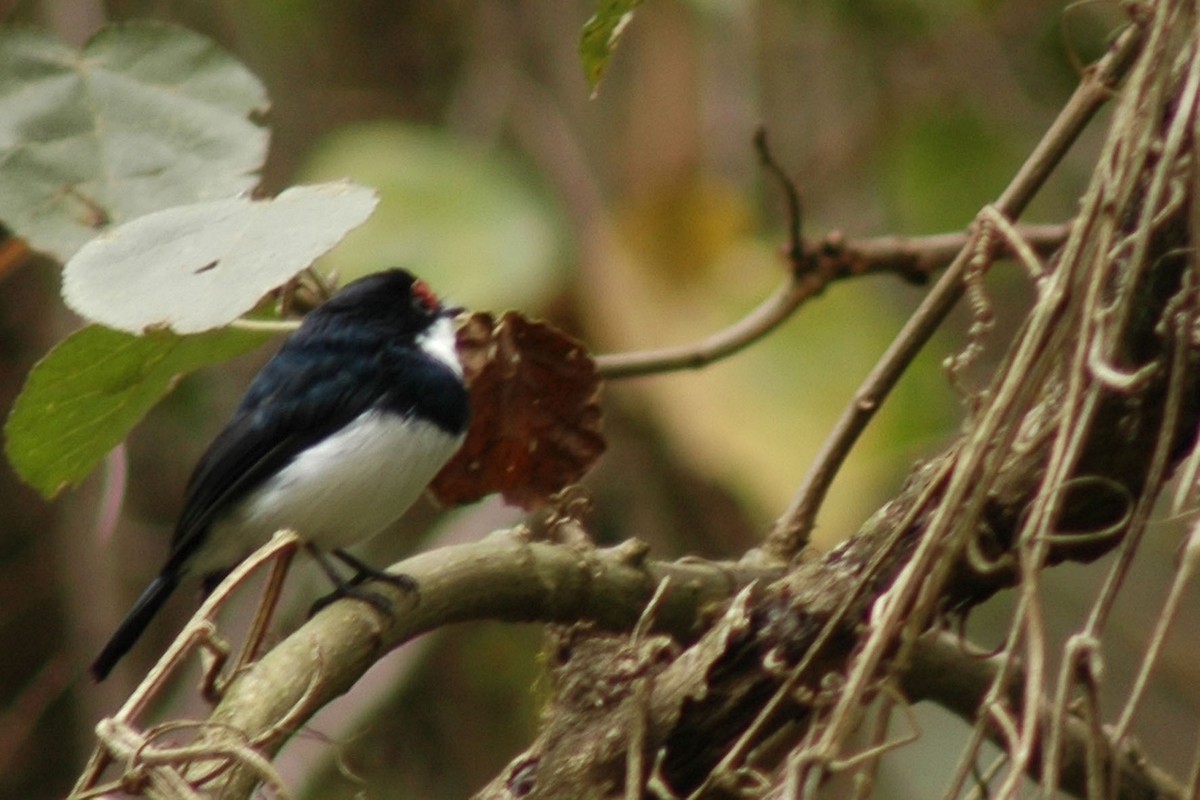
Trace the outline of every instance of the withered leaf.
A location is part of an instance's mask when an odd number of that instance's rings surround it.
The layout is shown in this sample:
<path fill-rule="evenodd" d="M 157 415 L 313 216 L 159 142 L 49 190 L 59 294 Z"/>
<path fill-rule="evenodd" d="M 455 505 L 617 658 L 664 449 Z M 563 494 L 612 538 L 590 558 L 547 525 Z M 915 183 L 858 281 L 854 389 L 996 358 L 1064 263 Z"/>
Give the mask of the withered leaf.
<path fill-rule="evenodd" d="M 545 506 L 553 495 L 582 478 L 605 449 L 598 398 L 600 382 L 594 363 L 582 344 L 545 322 L 533 322 L 514 312 L 506 312 L 497 323 L 490 314 L 476 313 L 458 332 L 457 346 L 471 398 L 472 420 L 464 445 L 432 482 L 431 489 L 440 502 L 459 505 L 499 491 L 508 502 L 530 510 Z"/>

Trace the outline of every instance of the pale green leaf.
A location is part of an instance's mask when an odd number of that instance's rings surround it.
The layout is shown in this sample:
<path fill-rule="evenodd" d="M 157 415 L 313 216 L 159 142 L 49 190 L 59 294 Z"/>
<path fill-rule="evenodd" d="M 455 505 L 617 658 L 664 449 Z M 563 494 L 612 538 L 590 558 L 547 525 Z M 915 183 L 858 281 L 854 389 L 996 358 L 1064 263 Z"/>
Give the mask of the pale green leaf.
<path fill-rule="evenodd" d="M 267 150 L 268 132 L 248 118 L 267 109 L 267 97 L 261 84 L 245 67 L 207 38 L 180 28 L 157 23 L 133 22 L 104 28 L 79 51 L 41 33 L 23 29 L 0 32 L 0 220 L 32 246 L 63 261 L 108 224 L 127 220 L 170 206 L 235 195 L 253 189 Z"/>
<path fill-rule="evenodd" d="M 268 291 L 280 286 L 338 243 L 348 231 L 367 220 L 379 200 L 371 189 L 345 182 L 293 187 L 272 200 L 233 198 L 170 208 L 144 216 L 109 230 L 87 244 L 65 265 L 62 297 L 78 314 L 109 327 L 133 333 L 165 328 L 187 335 L 225 326 L 254 307 Z"/>

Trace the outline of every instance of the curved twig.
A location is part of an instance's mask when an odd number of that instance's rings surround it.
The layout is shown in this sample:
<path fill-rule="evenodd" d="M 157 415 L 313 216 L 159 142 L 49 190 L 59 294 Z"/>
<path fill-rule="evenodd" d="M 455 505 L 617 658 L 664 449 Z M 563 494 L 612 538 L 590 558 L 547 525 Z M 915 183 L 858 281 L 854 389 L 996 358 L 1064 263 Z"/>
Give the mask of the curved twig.
<path fill-rule="evenodd" d="M 763 302 L 735 324 L 695 343 L 660 349 L 596 356 L 598 373 L 608 381 L 686 369 L 698 369 L 740 351 L 773 331 L 807 300 L 819 294 L 833 281 L 871 274 L 895 274 L 911 282 L 922 282 L 954 260 L 970 240 L 969 233 L 959 232 L 917 237 L 890 236 L 853 240 L 835 232 L 814 243 L 804 245 L 800 258 L 811 268 L 796 271 Z M 1064 224 L 1017 226 L 1025 242 L 1040 257 L 1051 253 L 1065 241 L 1070 229 L 1069 222 Z M 1000 251 L 1002 256 L 1012 255 L 1011 249 L 1006 246 Z"/>

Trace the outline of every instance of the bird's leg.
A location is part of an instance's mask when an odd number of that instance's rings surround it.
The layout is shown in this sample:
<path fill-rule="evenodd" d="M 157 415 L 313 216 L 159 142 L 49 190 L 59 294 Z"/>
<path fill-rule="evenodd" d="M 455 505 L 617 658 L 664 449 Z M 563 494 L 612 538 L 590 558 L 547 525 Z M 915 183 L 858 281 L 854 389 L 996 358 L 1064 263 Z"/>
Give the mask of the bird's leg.
<path fill-rule="evenodd" d="M 354 570 L 356 574 L 350 581 L 351 585 L 358 585 L 371 579 L 383 581 L 407 592 L 417 592 L 417 583 L 413 577 L 403 574 L 390 573 L 367 563 L 343 549 L 336 549 L 331 552 L 335 557 Z"/>
<path fill-rule="evenodd" d="M 330 560 L 325 554 L 310 544 L 305 544 L 306 549 L 329 579 L 335 588 L 333 592 L 315 601 L 309 612 L 310 618 L 334 601 L 343 598 L 353 598 L 367 603 L 383 613 L 390 615 L 394 612 L 391 601 L 382 595 L 365 589 L 360 584 L 366 579 L 356 575 L 352 580 L 347 580 L 339 574 Z"/>

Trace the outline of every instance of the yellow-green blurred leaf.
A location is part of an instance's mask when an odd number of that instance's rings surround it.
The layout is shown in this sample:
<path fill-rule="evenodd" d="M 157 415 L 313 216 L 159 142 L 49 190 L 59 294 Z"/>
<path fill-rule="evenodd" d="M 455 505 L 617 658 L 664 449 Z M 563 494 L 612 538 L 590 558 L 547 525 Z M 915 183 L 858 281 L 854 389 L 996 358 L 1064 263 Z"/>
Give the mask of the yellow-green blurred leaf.
<path fill-rule="evenodd" d="M 309 180 L 328 180 L 347 176 L 379 190 L 381 200 L 377 213 L 321 262 L 322 268 L 336 270 L 345 281 L 389 266 L 405 267 L 431 280 L 451 301 L 475 308 L 535 307 L 557 287 L 562 274 L 562 224 L 559 209 L 513 160 L 496 150 L 487 150 L 438 130 L 396 122 L 379 122 L 345 127 L 320 143 L 302 174 Z"/>

